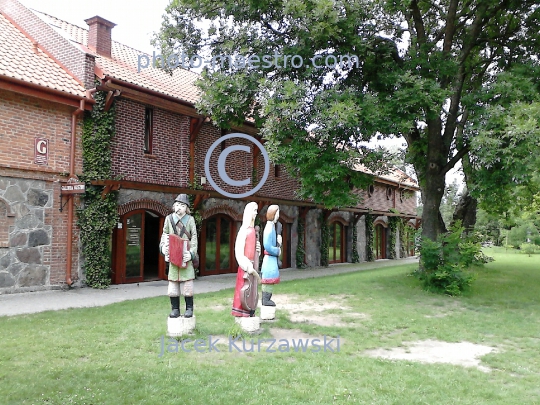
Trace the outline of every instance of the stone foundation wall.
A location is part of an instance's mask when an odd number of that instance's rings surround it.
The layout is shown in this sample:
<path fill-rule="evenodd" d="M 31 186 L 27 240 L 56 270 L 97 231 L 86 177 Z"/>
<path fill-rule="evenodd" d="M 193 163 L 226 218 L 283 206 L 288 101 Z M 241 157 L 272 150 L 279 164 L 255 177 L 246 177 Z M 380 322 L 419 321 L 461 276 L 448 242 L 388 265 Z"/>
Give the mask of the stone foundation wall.
<path fill-rule="evenodd" d="M 23 291 L 36 288 L 50 286 L 50 264 L 53 234 L 52 225 L 48 224 L 53 202 L 53 184 L 45 181 L 0 177 L 0 250 L 0 293 L 5 292 Z"/>
<path fill-rule="evenodd" d="M 365 221 L 365 215 L 363 215 L 358 221 L 356 225 L 357 233 L 357 248 L 359 256 L 359 262 L 366 262 L 366 244 Z"/>

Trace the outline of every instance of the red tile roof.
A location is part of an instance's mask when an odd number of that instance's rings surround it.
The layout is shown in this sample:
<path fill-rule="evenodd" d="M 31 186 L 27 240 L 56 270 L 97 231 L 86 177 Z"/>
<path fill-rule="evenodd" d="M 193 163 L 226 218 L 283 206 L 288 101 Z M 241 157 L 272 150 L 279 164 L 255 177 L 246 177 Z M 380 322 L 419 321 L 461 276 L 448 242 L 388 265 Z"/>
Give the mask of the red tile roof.
<path fill-rule="evenodd" d="M 199 99 L 199 91 L 194 83 L 201 75 L 181 68 L 175 69 L 172 75 L 161 69 L 149 67 L 138 72 L 138 61 L 139 55 L 146 55 L 152 64 L 152 56 L 129 47 L 116 41 L 112 40 L 112 54 L 110 58 L 97 54 L 87 48 L 88 29 L 82 28 L 39 11 L 32 10 L 35 14 L 51 26 L 58 32 L 83 47 L 86 52 L 96 56 L 96 65 L 108 76 L 130 83 L 194 104 Z"/>
<path fill-rule="evenodd" d="M 39 48 L 39 44 L 35 43 L 23 33 L 4 16 L 0 13 L 0 76 L 4 76 L 61 91 L 81 97 L 85 97 L 85 88 L 80 84 L 56 62 Z"/>
<path fill-rule="evenodd" d="M 398 168 L 393 167 L 389 169 L 386 173 L 376 174 L 376 177 L 382 179 L 394 182 L 399 184 L 403 186 L 419 189 L 417 181 Z M 361 164 L 356 164 L 353 166 L 353 170 L 362 172 L 370 174 L 374 174 L 373 172 Z"/>

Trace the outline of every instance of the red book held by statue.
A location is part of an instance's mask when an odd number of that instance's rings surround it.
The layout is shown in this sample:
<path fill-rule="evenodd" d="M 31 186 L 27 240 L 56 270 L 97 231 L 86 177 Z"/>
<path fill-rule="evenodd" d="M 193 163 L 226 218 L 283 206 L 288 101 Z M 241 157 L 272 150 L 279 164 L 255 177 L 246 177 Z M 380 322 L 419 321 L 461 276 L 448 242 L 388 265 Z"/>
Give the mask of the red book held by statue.
<path fill-rule="evenodd" d="M 183 257 L 184 252 L 189 252 L 190 244 L 188 240 L 180 238 L 177 234 L 169 234 L 169 247 L 170 263 L 171 263 L 182 268 L 187 268 L 187 262 L 184 262 Z"/>

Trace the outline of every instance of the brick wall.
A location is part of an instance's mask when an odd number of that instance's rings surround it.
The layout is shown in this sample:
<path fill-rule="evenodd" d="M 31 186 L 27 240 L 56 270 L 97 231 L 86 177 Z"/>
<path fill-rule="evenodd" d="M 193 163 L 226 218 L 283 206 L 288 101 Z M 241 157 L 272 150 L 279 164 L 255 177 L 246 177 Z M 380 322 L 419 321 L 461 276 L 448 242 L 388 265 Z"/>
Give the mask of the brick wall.
<path fill-rule="evenodd" d="M 358 193 L 362 199 L 362 200 L 358 206 L 360 208 L 368 208 L 379 211 L 387 211 L 390 209 L 395 209 L 402 213 L 414 215 L 416 214 L 416 193 L 409 190 L 405 190 L 402 197 L 403 189 L 399 189 L 395 186 L 374 182 L 373 192 L 370 196 L 366 190 L 358 190 Z M 388 192 L 388 188 L 390 188 L 390 192 Z"/>
<path fill-rule="evenodd" d="M 126 99 L 121 99 L 116 102 L 116 131 L 112 146 L 112 170 L 114 176 L 122 176 L 123 180 L 175 186 L 182 187 L 187 187 L 189 183 L 189 117 L 154 108 L 153 115 L 153 146 L 151 155 L 144 152 L 145 116 L 145 105 Z"/>
<path fill-rule="evenodd" d="M 227 175 L 233 180 L 240 181 L 252 177 L 253 159 L 253 144 L 246 140 L 239 138 L 225 140 L 225 148 L 236 145 L 246 146 L 250 149 L 249 153 L 241 151 L 235 151 L 230 153 L 227 157 L 225 165 L 227 171 Z M 195 157 L 195 173 L 196 177 L 206 176 L 204 168 L 204 161 L 207 153 L 213 143 L 221 137 L 221 130 L 213 125 L 207 123 L 203 125 L 197 138 L 195 148 L 196 152 Z M 214 181 L 220 188 L 229 193 L 236 194 L 245 193 L 253 188 L 251 184 L 244 186 L 232 186 L 224 182 L 221 178 L 218 172 L 218 159 L 222 151 L 221 143 L 212 152 L 209 165 L 210 173 Z M 203 187 L 208 190 L 213 190 L 212 186 L 208 183 Z"/>
<path fill-rule="evenodd" d="M 70 72 L 75 76 L 78 81 L 88 88 L 94 88 L 93 63 L 94 57 L 88 55 L 59 34 L 50 26 L 43 21 L 31 11 L 15 0 L 0 0 L 0 10 L 9 18 L 29 35 L 38 42 L 39 46 L 54 58 Z M 90 66 L 87 62 L 91 62 Z"/>
<path fill-rule="evenodd" d="M 7 248 L 1 248 L 0 254 L 3 258 L 4 269 L 0 268 L 0 273 L 4 272 L 4 281 L 15 280 L 16 284 L 9 287 L 32 288 L 62 284 L 65 278 L 67 224 L 67 208 L 60 213 L 60 183 L 67 180 L 65 173 L 69 172 L 71 125 L 71 116 L 74 108 L 53 103 L 15 93 L 0 90 L 0 141 L 3 145 L 0 149 L 0 193 L 14 216 L 9 218 Z M 48 166 L 34 164 L 34 141 L 36 137 L 49 139 L 49 153 Z M 76 281 L 79 277 L 78 246 L 78 230 L 76 226 L 76 214 L 74 216 L 72 280 Z M 77 140 L 75 162 L 75 171 L 80 173 L 82 169 L 81 144 L 80 145 L 81 129 L 79 117 L 77 129 Z M 32 241 L 32 235 L 41 235 L 41 239 Z M 75 204 L 79 204 L 79 199 L 75 196 Z M 9 282 L 3 286 L 9 286 Z"/>
<path fill-rule="evenodd" d="M 291 176 L 289 174 L 284 166 L 280 166 L 277 174 L 273 163 L 270 164 L 269 176 L 263 187 L 257 192 L 257 195 L 266 197 L 290 200 L 299 200 L 295 194 L 299 187 L 299 182 Z M 260 154 L 258 157 L 257 183 L 261 179 L 264 173 L 264 157 Z"/>
<path fill-rule="evenodd" d="M 71 133 L 71 116 L 74 108 L 6 91 L 0 90 L 0 141 L 2 146 L 0 150 L 0 166 L 26 170 L 35 170 L 53 173 L 60 173 L 69 172 Z M 49 139 L 49 157 L 47 166 L 38 165 L 34 163 L 34 140 L 39 137 Z M 76 151 L 77 149 L 75 172 L 80 173 L 82 168 L 80 145 L 81 118 L 77 120 L 78 129 Z"/>

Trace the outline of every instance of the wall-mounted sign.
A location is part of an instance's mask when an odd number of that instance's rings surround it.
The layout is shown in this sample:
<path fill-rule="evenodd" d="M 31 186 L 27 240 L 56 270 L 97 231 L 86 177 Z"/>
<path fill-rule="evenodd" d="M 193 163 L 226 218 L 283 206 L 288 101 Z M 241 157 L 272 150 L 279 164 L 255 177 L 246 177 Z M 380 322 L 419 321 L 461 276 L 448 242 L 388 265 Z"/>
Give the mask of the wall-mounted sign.
<path fill-rule="evenodd" d="M 61 185 L 61 193 L 62 195 L 75 194 L 84 194 L 85 192 L 85 183 L 66 183 L 63 185 Z"/>
<path fill-rule="evenodd" d="M 139 228 L 129 228 L 128 230 L 127 241 L 128 246 L 139 246 L 140 244 L 140 233 L 141 229 Z"/>
<path fill-rule="evenodd" d="M 35 138 L 35 145 L 34 149 L 35 157 L 34 163 L 41 165 L 47 165 L 48 163 L 49 140 L 45 138 Z"/>

